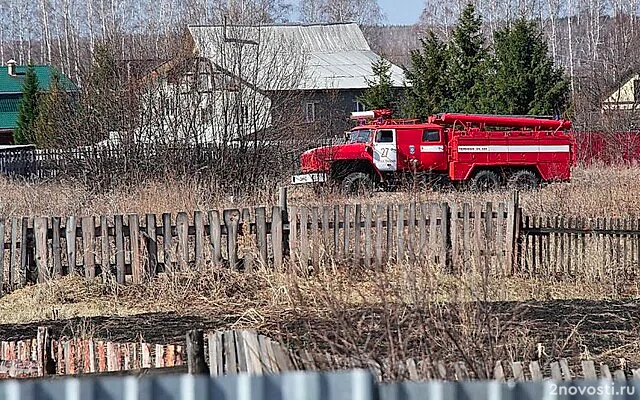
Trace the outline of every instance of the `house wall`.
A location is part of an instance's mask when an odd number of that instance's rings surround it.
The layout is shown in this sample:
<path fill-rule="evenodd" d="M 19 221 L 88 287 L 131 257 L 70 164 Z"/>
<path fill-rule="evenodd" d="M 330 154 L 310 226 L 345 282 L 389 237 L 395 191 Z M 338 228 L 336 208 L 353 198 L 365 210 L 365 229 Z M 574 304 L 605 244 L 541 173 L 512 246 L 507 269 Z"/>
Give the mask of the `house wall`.
<path fill-rule="evenodd" d="M 277 127 L 291 127 L 291 134 L 302 140 L 308 139 L 312 140 L 330 138 L 336 136 L 342 136 L 344 132 L 355 125 L 349 118 L 352 111 L 357 111 L 356 98 L 362 94 L 364 90 L 354 89 L 348 90 L 325 90 L 319 91 L 275 93 L 271 95 L 274 100 L 273 125 Z"/>
<path fill-rule="evenodd" d="M 263 94 L 244 86 L 221 85 L 219 77 L 214 77 L 205 67 L 192 75 L 183 75 L 177 79 L 161 79 L 149 88 L 144 103 L 143 112 L 147 117 L 148 124 L 143 124 L 136 136 L 143 141 L 159 141 L 196 144 L 228 142 L 264 129 L 270 124 L 270 116 L 271 100 Z"/>
<path fill-rule="evenodd" d="M 637 86 L 635 82 L 640 78 L 639 75 L 635 75 L 625 83 L 608 98 L 604 102 L 603 109 L 616 109 L 629 110 L 638 108 L 636 104 L 640 101 L 635 95 L 636 87 Z"/>

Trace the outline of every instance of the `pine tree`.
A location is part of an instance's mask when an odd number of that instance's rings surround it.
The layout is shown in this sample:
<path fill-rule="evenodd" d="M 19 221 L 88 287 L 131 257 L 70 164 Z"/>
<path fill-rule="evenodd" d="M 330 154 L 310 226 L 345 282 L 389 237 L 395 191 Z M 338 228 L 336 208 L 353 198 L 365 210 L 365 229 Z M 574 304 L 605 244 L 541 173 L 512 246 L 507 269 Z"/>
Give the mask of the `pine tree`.
<path fill-rule="evenodd" d="M 469 3 L 464 9 L 455 28 L 450 46 L 450 60 L 448 74 L 450 80 L 451 90 L 450 96 L 451 100 L 450 111 L 473 113 L 482 111 L 482 105 L 486 90 L 485 79 L 488 69 L 488 53 L 485 47 L 485 40 L 481 30 L 482 19 L 476 12 L 474 5 Z"/>
<path fill-rule="evenodd" d="M 17 127 L 14 133 L 14 144 L 25 144 L 34 143 L 36 134 L 35 125 L 38 115 L 39 89 L 40 91 L 39 83 L 33 65 L 29 65 L 26 72 L 22 87 L 22 97 L 19 103 Z"/>
<path fill-rule="evenodd" d="M 494 112 L 509 114 L 546 114 L 559 115 L 566 110 L 568 103 L 569 85 L 561 69 L 554 66 L 553 60 L 549 54 L 546 41 L 533 22 L 518 20 L 510 27 L 499 30 L 495 33 L 495 74 L 492 85 L 495 93 Z"/>
<path fill-rule="evenodd" d="M 391 63 L 382 56 L 378 61 L 372 63 L 372 71 L 375 78 L 372 80 L 366 79 L 368 85 L 368 89 L 358 99 L 366 108 L 371 110 L 376 109 L 390 109 L 394 110 L 396 108 L 394 90 L 392 83 L 391 70 Z"/>
<path fill-rule="evenodd" d="M 420 41 L 422 49 L 412 50 L 410 54 L 412 68 L 405 70 L 405 77 L 411 85 L 407 90 L 406 114 L 411 117 L 425 119 L 430 115 L 440 112 L 446 111 L 447 105 L 450 100 L 449 83 L 447 72 L 447 68 L 449 61 L 447 46 L 438 39 L 431 30 L 428 36 Z"/>

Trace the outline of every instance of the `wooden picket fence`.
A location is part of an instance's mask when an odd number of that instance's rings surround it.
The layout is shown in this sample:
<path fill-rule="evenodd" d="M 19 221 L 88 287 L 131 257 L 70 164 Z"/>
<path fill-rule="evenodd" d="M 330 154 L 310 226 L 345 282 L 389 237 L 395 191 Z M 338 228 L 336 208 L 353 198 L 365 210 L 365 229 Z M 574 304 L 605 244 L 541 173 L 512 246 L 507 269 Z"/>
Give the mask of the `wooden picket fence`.
<path fill-rule="evenodd" d="M 190 357 L 199 358 L 197 351 L 190 354 L 190 341 L 196 340 L 199 334 L 203 344 L 202 362 L 211 376 L 235 375 L 241 373 L 258 375 L 300 370 L 311 371 L 322 371 L 361 368 L 370 369 L 380 381 L 391 379 L 406 379 L 414 381 L 435 380 L 455 380 L 460 381 L 484 378 L 463 361 L 449 362 L 410 358 L 392 361 L 388 359 L 372 359 L 340 356 L 318 351 L 312 352 L 305 348 L 289 350 L 280 343 L 254 331 L 240 330 L 210 331 L 206 333 L 197 330 L 187 333 L 187 346 L 172 344 L 164 345 L 141 342 L 119 343 L 89 339 L 52 339 L 44 326 L 38 329 L 38 337 L 32 340 L 0 341 L 0 378 L 24 378 L 51 375 L 68 375 L 118 373 L 134 373 L 144 370 L 160 373 L 186 372 L 185 364 L 194 364 Z M 629 378 L 640 379 L 640 369 L 629 368 L 623 364 L 612 370 L 606 363 L 596 363 L 592 360 L 582 360 L 572 365 L 566 358 L 545 361 L 497 361 L 492 367 L 488 377 L 500 381 L 599 379 L 625 380 Z"/>
<path fill-rule="evenodd" d="M 492 379 L 500 382 L 511 381 L 537 381 L 550 379 L 560 381 L 567 381 L 583 379 L 589 380 L 604 379 L 622 381 L 630 379 L 640 379 L 640 369 L 629 368 L 623 365 L 612 368 L 605 362 L 596 363 L 592 360 L 582 360 L 572 363 L 566 358 L 553 359 L 552 361 L 509 361 L 503 360 L 497 361 L 490 370 L 488 376 L 480 378 L 465 361 L 450 362 L 422 360 L 412 358 L 396 361 L 394 370 L 400 379 L 415 381 L 439 380 L 444 381 L 463 381 L 481 379 Z M 308 361 L 305 365 L 312 370 L 340 369 L 358 367 L 366 367 L 375 373 L 379 381 L 390 378 L 382 371 L 390 371 L 390 365 L 389 360 L 383 360 L 381 365 L 375 362 L 364 363 L 352 362 L 346 359 L 324 355 L 316 355 L 315 361 Z"/>
<path fill-rule="evenodd" d="M 518 261 L 523 272 L 534 275 L 563 275 L 574 276 L 588 272 L 599 277 L 609 274 L 637 275 L 640 270 L 640 220 L 634 217 L 618 218 L 589 218 L 556 216 L 543 218 L 526 216 L 521 223 L 521 237 L 518 251 L 521 257 Z"/>
<path fill-rule="evenodd" d="M 379 268 L 388 263 L 405 263 L 424 262 L 441 265 L 454 272 L 470 268 L 480 270 L 488 266 L 495 266 L 495 272 L 501 274 L 512 273 L 516 228 L 514 221 L 516 202 L 500 202 L 496 207 L 493 203 L 463 203 L 351 204 L 317 207 L 289 207 L 289 227 L 287 231 L 290 254 L 300 265 L 318 266 L 336 261 Z"/>
<path fill-rule="evenodd" d="M 406 204 L 350 204 L 320 207 L 286 206 L 286 199 L 282 206 L 203 211 L 193 213 L 163 214 L 68 217 L 44 217 L 0 219 L 0 238 L 3 242 L 0 253 L 0 288 L 3 294 L 32 282 L 39 282 L 69 274 L 80 274 L 89 279 L 100 277 L 120 283 L 142 283 L 162 273 L 181 271 L 211 263 L 250 271 L 259 265 L 280 268 L 288 261 L 318 267 L 335 262 L 379 267 L 390 262 L 412 262 L 421 261 L 442 264 L 452 271 L 496 265 L 501 274 L 512 270 L 515 235 L 514 215 L 515 203 L 485 204 L 414 203 Z"/>
<path fill-rule="evenodd" d="M 150 344 L 143 341 L 123 343 L 91 339 L 71 338 L 54 339 L 50 337 L 47 329 L 43 327 L 38 330 L 38 338 L 15 341 L 0 341 L 0 378 L 19 378 L 52 375 L 98 374 L 150 369 L 169 372 L 186 372 L 186 366 L 189 355 L 186 346 L 175 344 Z M 233 375 L 245 372 L 258 375 L 299 369 L 291 353 L 279 343 L 254 331 L 238 330 L 209 331 L 204 336 L 204 349 L 205 361 L 209 366 L 211 375 Z"/>
<path fill-rule="evenodd" d="M 267 223 L 267 209 L 263 207 L 256 208 L 252 216 L 256 222 L 249 221 L 249 210 L 195 211 L 191 219 L 186 213 L 139 216 L 135 214 L 93 217 L 45 217 L 0 219 L 0 238 L 2 242 L 0 254 L 0 285 L 3 294 L 25 285 L 29 282 L 40 282 L 57 277 L 76 273 L 91 279 L 101 276 L 105 279 L 112 279 L 119 283 L 131 282 L 140 283 L 162 273 L 183 270 L 209 262 L 228 265 L 238 268 L 252 269 L 254 252 L 265 256 L 261 262 L 282 265 L 283 232 L 282 213 L 279 207 L 275 206 L 269 223 Z M 239 241 L 240 237 L 249 237 L 252 233 L 258 237 L 257 249 Z M 266 233 L 270 236 L 271 259 L 267 260 Z"/>
<path fill-rule="evenodd" d="M 511 200 L 498 203 L 374 203 L 319 206 L 286 205 L 286 195 L 278 206 L 204 211 L 193 213 L 67 217 L 31 217 L 0 219 L 0 295 L 34 282 L 41 282 L 64 275 L 78 274 L 89 279 L 99 278 L 120 283 L 144 283 L 159 274 L 177 272 L 212 264 L 249 271 L 261 266 L 280 268 L 288 263 L 318 268 L 338 264 L 380 268 L 390 263 L 429 263 L 442 266 L 448 272 L 484 271 L 496 276 L 519 274 L 546 275 L 550 273 L 576 274 L 586 268 L 604 274 L 614 269 L 630 274 L 640 269 L 640 221 L 628 219 L 589 220 L 576 218 L 547 218 L 523 216 L 516 192 Z"/>
<path fill-rule="evenodd" d="M 44 336 L 39 335 L 38 338 L 14 341 L 0 341 L 0 378 L 44 376 L 48 368 L 49 374 L 66 375 L 112 372 L 146 368 L 158 368 L 179 366 L 183 365 L 183 345 L 171 345 L 151 344 L 142 342 L 118 343 L 107 341 L 75 338 L 67 339 L 52 339 L 47 343 Z M 54 360 L 52 365 L 46 366 L 46 360 Z M 47 357 L 43 356 L 44 351 L 48 351 Z"/>
<path fill-rule="evenodd" d="M 491 379 L 502 382 L 509 381 L 537 381 L 551 379 L 561 381 L 568 381 L 580 379 L 610 379 L 617 380 L 640 379 L 640 369 L 634 369 L 621 365 L 612 369 L 608 364 L 603 362 L 597 363 L 592 360 L 582 360 L 572 363 L 566 357 L 543 362 L 534 360 L 530 361 L 513 361 L 501 360 L 496 362 L 490 369 L 489 374 L 480 378 L 470 365 L 463 361 L 446 362 L 412 358 L 396 360 L 394 365 L 388 358 L 377 361 L 369 360 L 362 360 L 319 353 L 311 354 L 307 352 L 302 357 L 302 370 L 333 370 L 359 368 L 365 368 L 371 370 L 376 376 L 378 381 L 393 379 L 416 381 L 438 380 L 443 381 L 464 381 L 480 379 Z M 392 370 L 395 377 L 389 376 Z"/>

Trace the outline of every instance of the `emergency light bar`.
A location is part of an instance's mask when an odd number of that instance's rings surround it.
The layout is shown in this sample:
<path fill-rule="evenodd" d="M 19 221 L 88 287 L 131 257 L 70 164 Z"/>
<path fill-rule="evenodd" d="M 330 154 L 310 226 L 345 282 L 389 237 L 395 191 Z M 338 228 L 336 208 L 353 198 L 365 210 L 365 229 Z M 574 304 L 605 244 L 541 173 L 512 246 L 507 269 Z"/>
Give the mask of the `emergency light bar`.
<path fill-rule="evenodd" d="M 374 119 L 382 117 L 390 117 L 393 111 L 384 109 L 385 110 L 375 110 L 355 112 L 352 112 L 350 119 L 353 120 Z"/>
<path fill-rule="evenodd" d="M 352 112 L 351 115 L 351 119 L 354 120 L 368 119 L 375 118 L 375 113 L 372 111 L 362 111 L 360 112 Z"/>

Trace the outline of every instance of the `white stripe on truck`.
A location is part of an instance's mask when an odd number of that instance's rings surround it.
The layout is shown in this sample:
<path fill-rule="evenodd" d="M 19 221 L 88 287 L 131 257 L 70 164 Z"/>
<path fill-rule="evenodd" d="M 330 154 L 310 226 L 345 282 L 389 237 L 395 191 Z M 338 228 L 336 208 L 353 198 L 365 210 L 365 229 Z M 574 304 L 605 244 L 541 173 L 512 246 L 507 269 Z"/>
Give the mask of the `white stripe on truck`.
<path fill-rule="evenodd" d="M 566 153 L 570 152 L 570 145 L 510 145 L 506 146 L 458 146 L 458 152 L 463 153 L 521 153 L 525 152 L 534 153 Z"/>
<path fill-rule="evenodd" d="M 444 152 L 444 147 L 441 145 L 421 145 L 420 148 L 420 152 L 425 153 L 439 153 Z"/>

